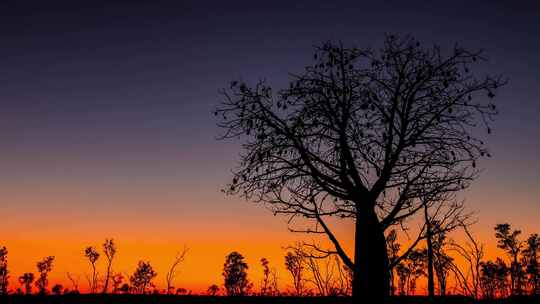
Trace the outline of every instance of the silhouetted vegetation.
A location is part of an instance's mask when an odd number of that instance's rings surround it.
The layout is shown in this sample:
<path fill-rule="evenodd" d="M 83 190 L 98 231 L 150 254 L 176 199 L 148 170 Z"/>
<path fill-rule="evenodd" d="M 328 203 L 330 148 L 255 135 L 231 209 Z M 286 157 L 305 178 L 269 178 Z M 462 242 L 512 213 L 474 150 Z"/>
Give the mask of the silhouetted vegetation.
<path fill-rule="evenodd" d="M 225 192 L 269 205 L 275 213 L 290 216 L 290 231 L 327 236 L 331 249 L 308 241 L 288 247 L 281 262 L 287 272 L 283 282 L 279 285 L 277 272 L 268 259 L 259 258 L 262 276 L 258 289 L 248 278 L 248 265 L 243 255 L 234 250 L 224 258 L 222 285 L 211 284 L 206 291 L 207 296 L 196 296 L 188 289 L 174 286 L 174 280 L 187 252 L 187 248 L 176 255 L 165 275 L 166 288 L 161 290 L 153 283 L 158 274 L 148 261 L 140 261 L 129 279 L 114 269 L 117 246 L 113 239 L 105 239 L 101 253 L 93 246 L 85 247 L 84 255 L 91 265 L 88 294 L 80 294 L 78 280 L 67 272 L 71 290 L 58 283 L 48 289 L 54 256 L 50 256 L 37 263 L 37 276 L 27 272 L 17 278 L 21 286 L 16 293 L 8 288 L 9 276 L 6 247 L 0 247 L 0 295 L 5 296 L 5 303 L 104 303 L 174 303 L 355 303 L 364 298 L 376 303 L 475 303 L 506 298 L 510 301 L 534 301 L 540 293 L 540 271 L 538 263 L 540 240 L 537 234 L 532 234 L 524 241 L 520 239 L 521 233 L 505 223 L 494 226 L 498 247 L 505 256 L 491 261 L 484 259 L 484 247 L 471 234 L 471 215 L 456 197 L 456 192 L 466 189 L 478 174 L 477 160 L 491 156 L 473 127 L 480 126 L 491 134 L 490 120 L 498 113 L 492 100 L 498 87 L 506 83 L 498 77 L 477 78 L 469 69 L 482 58 L 482 53 L 457 47 L 445 52 L 438 46 L 424 47 L 415 39 L 388 35 L 381 50 L 350 48 L 328 42 L 315 49 L 313 64 L 291 79 L 289 87 L 275 91 L 262 81 L 253 85 L 237 81 L 231 82 L 229 89 L 223 91 L 224 101 L 215 114 L 221 116 L 220 126 L 226 131 L 222 138 L 244 138 L 240 164 Z M 329 224 L 331 217 L 354 223 L 354 257 L 347 252 Z M 400 242 L 400 237 L 408 234 L 412 216 L 420 226 L 408 242 Z M 100 279 L 97 262 L 102 254 L 107 259 Z M 451 235 L 459 231 L 466 237 L 460 243 Z M 32 283 L 38 288 L 38 294 L 32 294 Z"/>
<path fill-rule="evenodd" d="M 130 275 L 131 290 L 135 293 L 146 294 L 148 287 L 154 287 L 152 280 L 158 275 L 153 269 L 149 262 L 143 261 L 139 261 L 137 268 L 131 277 Z"/>
<path fill-rule="evenodd" d="M 243 257 L 240 253 L 236 252 L 232 252 L 226 256 L 226 260 L 223 267 L 224 287 L 228 296 L 242 296 L 246 295 L 250 292 L 252 285 L 249 281 L 247 277 L 247 272 L 248 266 Z"/>
<path fill-rule="evenodd" d="M 8 293 L 9 276 L 8 265 L 8 252 L 7 248 L 4 246 L 0 248 L 0 296 L 7 295 Z"/>
<path fill-rule="evenodd" d="M 106 239 L 103 245 L 103 251 L 107 260 L 107 266 L 105 276 L 103 289 L 102 293 L 107 293 L 112 269 L 112 263 L 117 251 L 116 246 L 113 240 L 114 239 Z"/>
<path fill-rule="evenodd" d="M 186 246 L 182 251 L 177 254 L 169 270 L 166 275 L 167 289 L 166 287 L 167 293 L 167 294 L 171 294 L 174 289 L 173 282 L 173 281 L 175 277 L 177 268 L 184 260 L 188 250 Z"/>
<path fill-rule="evenodd" d="M 303 293 L 303 286 L 304 280 L 303 275 L 304 265 L 303 256 L 297 252 L 288 252 L 285 256 L 285 266 L 287 270 L 291 275 L 295 292 L 297 296 L 301 296 Z"/>
<path fill-rule="evenodd" d="M 235 301 L 265 303 L 278 303 L 282 300 L 291 303 L 351 303 L 353 273 L 336 254 L 323 256 L 312 244 L 298 243 L 285 249 L 284 256 L 284 266 L 290 275 L 280 291 L 276 272 L 267 258 L 260 258 L 260 266 L 264 275 L 257 290 L 247 278 L 248 265 L 241 253 L 233 252 L 226 256 L 223 271 L 223 295 L 232 296 L 231 300 L 220 296 L 221 287 L 213 284 L 206 291 L 207 297 L 200 296 L 182 297 L 193 293 L 185 288 L 177 288 L 173 296 L 170 288 L 158 290 L 152 281 L 158 276 L 149 262 L 140 261 L 127 283 L 121 273 L 111 272 L 110 279 L 113 293 L 93 296 L 79 293 L 78 280 L 67 272 L 67 276 L 72 283 L 71 290 L 58 283 L 47 289 L 49 284 L 48 275 L 52 269 L 54 257 L 50 256 L 37 263 L 38 271 L 37 281 L 33 273 L 24 273 L 17 279 L 22 286 L 17 291 L 7 290 L 7 303 L 31 303 L 37 299 L 32 297 L 32 283 L 38 288 L 38 293 L 33 296 L 39 296 L 43 303 L 70 303 L 92 303 L 110 299 L 122 304 L 125 298 L 111 297 L 117 293 L 135 302 L 156 299 L 166 302 L 176 300 L 197 303 L 205 303 Z M 390 274 L 393 294 L 388 303 L 475 303 L 481 300 L 492 301 L 503 298 L 530 303 L 539 295 L 539 271 L 538 266 L 539 238 L 537 234 L 532 234 L 525 240 L 520 240 L 521 231 L 512 229 L 509 224 L 496 224 L 494 236 L 498 241 L 498 246 L 505 258 L 498 257 L 493 261 L 483 260 L 483 246 L 472 236 L 469 225 L 460 226 L 466 237 L 461 243 L 448 237 L 450 232 L 432 228 L 433 273 L 434 294 L 428 298 L 416 297 L 427 292 L 428 267 L 427 238 L 416 248 L 412 249 L 401 246 L 398 233 L 393 230 L 386 236 L 388 255 L 393 266 Z M 174 277 L 175 262 L 182 262 L 188 249 L 184 249 L 177 256 L 166 276 L 167 280 Z M 98 254 L 89 247 L 84 251 L 94 260 Z M 92 295 L 92 283 L 87 290 Z M 3 254 L 7 257 L 7 249 L 3 248 Z M 435 228 L 439 222 L 432 222 Z M 160 297 L 156 295 L 170 295 L 167 297 Z M 47 295 L 53 299 L 42 298 Z M 7 262 L 4 270 L 7 274 Z M 167 281 L 167 287 L 172 285 Z"/>
<path fill-rule="evenodd" d="M 415 39 L 387 35 L 381 50 L 350 48 L 328 42 L 317 48 L 313 56 L 315 62 L 291 79 L 289 87 L 275 90 L 262 81 L 252 85 L 239 81 L 232 81 L 228 89 L 222 91 L 224 99 L 214 115 L 221 117 L 218 125 L 224 129 L 223 139 L 242 139 L 244 150 L 227 191 L 271 207 L 276 214 L 312 220 L 313 227 L 291 228 L 291 231 L 324 234 L 333 245 L 332 249 L 318 248 L 322 254 L 337 254 L 348 267 L 354 270 L 353 295 L 382 300 L 390 294 L 390 266 L 384 231 L 396 225 L 403 225 L 407 219 L 423 210 L 426 195 L 435 199 L 427 200 L 435 207 L 447 200 L 436 197 L 449 195 L 468 187 L 477 174 L 476 164 L 479 158 L 490 156 L 473 126 L 482 126 L 487 134 L 491 133 L 490 121 L 498 112 L 492 101 L 496 89 L 506 83 L 498 77 L 477 77 L 470 68 L 483 58 L 481 51 L 470 51 L 457 46 L 447 52 L 438 47 L 424 47 Z M 327 222 L 331 216 L 355 222 L 355 257 L 349 256 Z"/>
<path fill-rule="evenodd" d="M 94 248 L 94 247 L 90 246 L 85 249 L 84 254 L 85 256 L 89 261 L 91 265 L 92 269 L 92 276 L 89 280 L 90 288 L 90 293 L 95 293 L 97 288 L 97 278 L 96 263 L 100 256 L 99 252 Z"/>
<path fill-rule="evenodd" d="M 35 284 L 38 289 L 38 293 L 44 296 L 47 292 L 47 287 L 49 282 L 48 279 L 48 275 L 51 270 L 52 270 L 53 262 L 55 257 L 53 256 L 50 256 L 46 257 L 41 261 L 36 264 L 39 275 L 39 276 L 35 282 Z"/>
<path fill-rule="evenodd" d="M 20 284 L 24 286 L 25 290 L 25 294 L 30 295 L 32 291 L 32 283 L 34 282 L 35 278 L 34 274 L 32 273 L 25 273 L 19 277 L 18 280 Z"/>

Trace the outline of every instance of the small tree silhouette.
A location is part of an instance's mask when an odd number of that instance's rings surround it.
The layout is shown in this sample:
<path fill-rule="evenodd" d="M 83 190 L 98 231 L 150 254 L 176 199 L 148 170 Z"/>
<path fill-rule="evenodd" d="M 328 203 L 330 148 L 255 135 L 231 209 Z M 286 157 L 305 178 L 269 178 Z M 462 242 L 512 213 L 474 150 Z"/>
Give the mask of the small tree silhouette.
<path fill-rule="evenodd" d="M 487 299 L 493 299 L 497 297 L 504 297 L 508 296 L 508 284 L 507 279 L 509 270 L 504 261 L 499 258 L 497 258 L 495 262 L 489 261 L 480 263 L 480 287 L 482 291 L 483 297 Z"/>
<path fill-rule="evenodd" d="M 519 257 L 522 247 L 521 241 L 518 238 L 521 233 L 520 229 L 511 231 L 511 226 L 506 223 L 500 224 L 495 225 L 496 237 L 498 240 L 497 246 L 505 251 L 511 260 L 510 267 L 510 291 L 511 295 L 517 294 L 521 296 L 522 292 L 524 279 L 524 274 L 522 266 L 519 262 Z"/>
<path fill-rule="evenodd" d="M 538 255 L 540 251 L 540 239 L 538 234 L 531 234 L 527 240 L 526 245 L 522 252 L 522 262 L 525 268 L 525 271 L 527 275 L 527 282 L 529 286 L 530 294 L 535 295 L 540 294 L 540 268 L 538 260 Z"/>
<path fill-rule="evenodd" d="M 354 270 L 353 297 L 366 297 L 382 303 L 389 294 L 389 266 L 384 231 L 393 225 L 400 224 L 423 209 L 420 196 L 427 185 L 438 192 L 455 192 L 467 187 L 477 175 L 476 165 L 479 157 L 490 156 L 474 127 L 481 125 L 491 134 L 490 120 L 498 113 L 491 100 L 497 88 L 506 83 L 498 77 L 479 78 L 470 73 L 470 67 L 482 58 L 480 53 L 457 47 L 445 53 L 437 46 L 427 48 L 411 37 L 401 38 L 388 34 L 381 50 L 347 48 L 340 44 L 326 43 L 316 49 L 313 64 L 292 79 L 288 88 L 274 90 L 263 81 L 252 86 L 238 81 L 232 81 L 229 89 L 223 91 L 223 101 L 214 114 L 222 119 L 218 124 L 224 131 L 222 139 L 244 139 L 239 165 L 227 187 L 227 193 L 236 194 L 271 207 L 276 214 L 311 220 L 312 226 L 291 228 L 292 231 L 324 234 L 332 242 L 334 250 L 324 252 L 338 254 L 349 268 Z M 354 222 L 355 236 L 354 260 L 347 253 L 327 222 L 332 216 Z"/>
<path fill-rule="evenodd" d="M 78 280 L 79 282 L 79 278 L 78 276 L 76 280 L 68 271 L 66 274 L 66 275 L 69 280 L 70 281 L 72 285 L 72 289 L 71 293 L 78 293 L 79 291 Z"/>
<path fill-rule="evenodd" d="M 124 280 L 124 276 L 120 273 L 115 273 L 117 274 L 112 275 L 111 280 L 112 280 L 113 292 L 115 294 L 119 292 L 121 287 Z"/>
<path fill-rule="evenodd" d="M 35 277 L 33 273 L 25 273 L 19 277 L 18 280 L 21 285 L 24 286 L 26 295 L 30 295 L 31 294 L 32 284 L 34 281 Z"/>
<path fill-rule="evenodd" d="M 397 264 L 399 256 L 399 252 L 401 248 L 401 246 L 397 240 L 397 233 L 395 229 L 391 229 L 386 236 L 387 248 L 389 260 L 390 270 L 389 268 L 390 280 L 390 289 L 391 295 L 394 295 L 396 291 L 395 280 L 395 267 Z"/>
<path fill-rule="evenodd" d="M 7 295 L 8 293 L 9 276 L 8 265 L 8 251 L 6 247 L 0 247 L 0 296 Z"/>
<path fill-rule="evenodd" d="M 91 265 L 92 269 L 92 276 L 90 282 L 90 293 L 95 293 L 97 288 L 97 278 L 96 263 L 99 258 L 100 255 L 98 251 L 92 246 L 90 246 L 85 249 L 84 254 L 85 256 L 89 261 Z"/>
<path fill-rule="evenodd" d="M 130 282 L 136 293 L 145 294 L 148 287 L 153 287 L 152 280 L 158 275 L 153 269 L 149 262 L 143 261 L 139 261 L 138 266 L 135 272 L 130 278 Z"/>
<path fill-rule="evenodd" d="M 398 275 L 398 287 L 400 295 L 414 295 L 417 287 L 416 283 L 418 278 L 422 276 L 426 275 L 425 268 L 426 270 L 426 250 L 419 250 L 415 249 L 407 255 L 407 257 L 400 262 L 396 267 L 396 271 Z"/>
<path fill-rule="evenodd" d="M 106 239 L 103 245 L 103 250 L 107 260 L 107 265 L 104 283 L 103 289 L 103 293 L 107 293 L 112 269 L 112 266 L 113 260 L 117 251 L 117 249 L 113 239 Z"/>
<path fill-rule="evenodd" d="M 209 286 L 207 290 L 207 294 L 210 296 L 215 296 L 219 293 L 220 289 L 216 284 L 213 284 Z"/>
<path fill-rule="evenodd" d="M 459 284 L 466 295 L 473 297 L 477 299 L 480 297 L 481 285 L 481 267 L 484 256 L 484 249 L 483 245 L 478 243 L 478 241 L 474 238 L 467 225 L 462 225 L 462 228 L 466 236 L 466 240 L 464 244 L 460 244 L 454 241 L 449 241 L 450 250 L 456 253 L 468 264 L 467 271 L 462 271 L 454 264 L 451 265 L 452 270 L 455 274 L 457 283 Z"/>
<path fill-rule="evenodd" d="M 293 252 L 287 252 L 285 259 L 285 266 L 287 270 L 291 274 L 293 281 L 293 285 L 297 296 L 301 296 L 303 293 L 304 277 L 303 279 L 304 263 L 304 257 L 297 249 Z"/>
<path fill-rule="evenodd" d="M 482 291 L 483 297 L 486 299 L 493 299 L 496 297 L 496 293 L 498 289 L 497 282 L 496 278 L 498 269 L 496 264 L 490 261 L 480 263 L 481 271 L 480 284 Z"/>
<path fill-rule="evenodd" d="M 63 291 L 63 286 L 60 284 L 55 284 L 51 289 L 52 294 L 57 295 L 61 295 Z"/>
<path fill-rule="evenodd" d="M 38 289 L 38 293 L 44 296 L 47 292 L 48 280 L 48 273 L 52 270 L 53 262 L 55 258 L 54 256 L 49 256 L 47 257 L 46 257 L 41 261 L 36 264 L 39 275 L 38 279 L 35 282 L 35 284 Z"/>
<path fill-rule="evenodd" d="M 263 278 L 261 282 L 261 286 L 260 295 L 262 296 L 266 296 L 270 294 L 271 294 L 270 285 L 270 273 L 269 262 L 266 258 L 262 257 L 260 261 L 261 265 L 263 269 Z"/>
<path fill-rule="evenodd" d="M 243 257 L 240 253 L 234 251 L 227 255 L 222 274 L 224 278 L 224 285 L 227 295 L 232 296 L 243 296 L 247 294 L 251 286 L 247 277 L 247 272 L 248 266 Z"/>
<path fill-rule="evenodd" d="M 132 288 L 128 285 L 130 284 L 125 283 L 123 284 L 122 285 L 119 290 L 121 293 L 126 294 L 130 293 L 132 290 Z"/>
<path fill-rule="evenodd" d="M 166 275 L 166 279 L 167 289 L 166 294 L 170 294 L 174 288 L 173 286 L 173 282 L 175 277 L 177 267 L 183 262 L 188 251 L 188 247 L 184 247 L 184 248 L 181 252 L 177 253 L 177 254 Z"/>

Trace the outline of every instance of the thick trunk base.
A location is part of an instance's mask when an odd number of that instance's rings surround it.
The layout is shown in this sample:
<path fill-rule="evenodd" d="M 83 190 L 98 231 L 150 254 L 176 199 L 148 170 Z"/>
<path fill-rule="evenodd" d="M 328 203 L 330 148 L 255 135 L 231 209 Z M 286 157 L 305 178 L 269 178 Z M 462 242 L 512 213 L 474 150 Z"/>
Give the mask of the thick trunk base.
<path fill-rule="evenodd" d="M 355 235 L 355 265 L 352 291 L 353 295 L 354 303 L 383 303 L 389 298 L 390 292 L 389 264 L 384 233 L 380 227 L 378 219 L 374 210 L 363 210 L 358 213 L 356 220 Z"/>

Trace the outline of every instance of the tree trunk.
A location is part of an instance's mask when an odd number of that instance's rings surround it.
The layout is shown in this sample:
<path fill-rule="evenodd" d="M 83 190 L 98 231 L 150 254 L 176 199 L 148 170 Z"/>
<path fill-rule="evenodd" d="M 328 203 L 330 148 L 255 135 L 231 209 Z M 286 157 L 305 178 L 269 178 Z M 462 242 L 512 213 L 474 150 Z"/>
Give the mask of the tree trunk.
<path fill-rule="evenodd" d="M 365 302 L 366 303 L 382 303 L 388 298 L 390 293 L 389 270 L 389 263 L 384 232 L 381 228 L 376 214 L 373 208 L 366 208 L 357 212 L 355 228 L 355 265 L 352 290 L 353 299 L 355 303 Z"/>
<path fill-rule="evenodd" d="M 106 276 L 102 293 L 106 294 L 108 291 L 108 286 L 110 278 L 111 267 L 112 261 L 108 261 Z"/>

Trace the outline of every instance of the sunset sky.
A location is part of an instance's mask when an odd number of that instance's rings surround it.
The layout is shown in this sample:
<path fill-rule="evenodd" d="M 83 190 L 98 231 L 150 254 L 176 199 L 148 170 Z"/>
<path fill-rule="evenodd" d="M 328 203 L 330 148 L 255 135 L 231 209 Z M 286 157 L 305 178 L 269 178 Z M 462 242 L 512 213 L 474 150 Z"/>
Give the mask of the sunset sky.
<path fill-rule="evenodd" d="M 286 218 L 276 217 L 263 207 L 219 192 L 229 179 L 240 151 L 238 142 L 216 141 L 219 132 L 212 112 L 221 100 L 218 91 L 236 77 L 250 82 L 264 78 L 277 87 L 284 85 L 289 75 L 311 63 L 313 46 L 328 40 L 341 41 L 348 46 L 379 47 L 385 33 L 411 34 L 426 44 L 436 43 L 448 47 L 457 43 L 471 49 L 484 49 L 490 61 L 474 72 L 501 74 L 509 79 L 509 84 L 500 90 L 497 100 L 500 111 L 487 144 L 494 156 L 479 163 L 483 171 L 470 189 L 460 195 L 479 219 L 473 230 L 488 249 L 488 258 L 498 253 L 492 231 L 494 224 L 507 221 L 527 235 L 540 230 L 540 38 L 540 6 L 533 1 L 474 1 L 452 1 L 452 5 L 426 1 L 382 1 L 377 5 L 367 5 L 357 1 L 235 1 L 151 1 L 152 5 L 136 1 L 110 1 L 104 6 L 95 1 L 2 1 L 0 5 L 0 245 L 8 247 L 10 272 L 13 280 L 24 272 L 35 271 L 35 262 L 48 255 L 57 256 L 50 281 L 68 285 L 66 271 L 79 277 L 81 289 L 88 287 L 85 275 L 90 268 L 82 253 L 86 245 L 100 246 L 106 237 L 115 238 L 119 250 L 114 270 L 131 274 L 138 260 L 149 260 L 159 273 L 155 283 L 163 287 L 167 266 L 185 244 L 190 250 L 178 276 L 176 286 L 201 291 L 211 284 L 222 284 L 221 273 L 225 255 L 235 249 L 243 254 L 250 265 L 250 278 L 257 283 L 260 277 L 259 259 L 266 256 L 277 267 L 284 287 L 291 282 L 283 269 L 283 247 L 309 237 L 288 233 Z M 345 224 L 336 228 L 346 240 L 352 240 L 352 230 Z"/>

